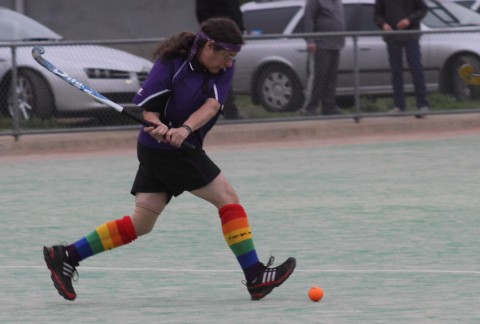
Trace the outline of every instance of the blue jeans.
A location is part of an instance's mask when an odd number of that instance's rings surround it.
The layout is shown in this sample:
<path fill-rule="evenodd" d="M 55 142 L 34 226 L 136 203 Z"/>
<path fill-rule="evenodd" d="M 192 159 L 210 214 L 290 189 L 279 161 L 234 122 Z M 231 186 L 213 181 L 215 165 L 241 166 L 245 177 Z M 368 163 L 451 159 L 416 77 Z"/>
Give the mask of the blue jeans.
<path fill-rule="evenodd" d="M 404 110 L 406 106 L 405 102 L 403 72 L 403 49 L 405 52 L 407 61 L 411 74 L 415 90 L 416 102 L 417 108 L 425 107 L 429 106 L 426 96 L 427 96 L 425 81 L 421 59 L 421 54 L 420 45 L 418 40 L 407 40 L 403 41 L 387 41 L 387 48 L 389 56 L 389 62 L 391 67 L 392 77 L 392 82 L 394 94 L 394 106 Z"/>

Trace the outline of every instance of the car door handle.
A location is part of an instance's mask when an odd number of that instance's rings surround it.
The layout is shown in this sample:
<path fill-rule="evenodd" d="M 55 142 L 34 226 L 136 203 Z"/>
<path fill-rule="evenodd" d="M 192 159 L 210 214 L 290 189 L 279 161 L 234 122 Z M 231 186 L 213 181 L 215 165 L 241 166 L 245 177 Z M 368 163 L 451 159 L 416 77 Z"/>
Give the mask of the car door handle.
<path fill-rule="evenodd" d="M 307 51 L 306 47 L 305 49 L 299 49 L 296 51 L 301 52 L 304 53 L 302 52 L 307 52 Z"/>
<path fill-rule="evenodd" d="M 369 48 L 362 47 L 358 50 L 363 51 L 370 51 L 373 49 Z"/>

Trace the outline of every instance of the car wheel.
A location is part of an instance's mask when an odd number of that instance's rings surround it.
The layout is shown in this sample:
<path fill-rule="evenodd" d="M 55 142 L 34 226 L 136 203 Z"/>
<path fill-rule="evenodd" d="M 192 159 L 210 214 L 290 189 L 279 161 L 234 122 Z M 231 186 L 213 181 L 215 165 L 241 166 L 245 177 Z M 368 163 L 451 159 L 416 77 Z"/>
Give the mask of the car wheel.
<path fill-rule="evenodd" d="M 453 91 L 453 95 L 459 100 L 463 100 L 480 99 L 480 87 L 475 85 L 469 85 L 460 77 L 458 72 L 460 67 L 465 64 L 470 64 L 473 68 L 476 73 L 480 73 L 480 60 L 472 56 L 461 56 L 456 59 L 453 65 L 452 73 L 451 78 L 453 85 L 452 89 Z"/>
<path fill-rule="evenodd" d="M 50 118 L 55 110 L 53 96 L 49 86 L 41 76 L 35 72 L 30 70 L 20 70 L 18 74 L 17 84 L 15 88 L 17 95 L 18 117 L 22 120 L 28 120 L 33 117 L 37 117 L 43 119 Z M 8 113 L 12 119 L 15 115 L 14 97 L 11 90 L 8 90 Z M 11 77 L 8 84 L 11 85 Z M 12 89 L 9 85 L 8 89 Z"/>
<path fill-rule="evenodd" d="M 295 74 L 287 67 L 279 65 L 271 65 L 264 68 L 260 73 L 255 84 L 255 91 L 261 105 L 269 112 L 282 112 L 298 110 L 303 106 L 304 98 L 302 87 Z"/>

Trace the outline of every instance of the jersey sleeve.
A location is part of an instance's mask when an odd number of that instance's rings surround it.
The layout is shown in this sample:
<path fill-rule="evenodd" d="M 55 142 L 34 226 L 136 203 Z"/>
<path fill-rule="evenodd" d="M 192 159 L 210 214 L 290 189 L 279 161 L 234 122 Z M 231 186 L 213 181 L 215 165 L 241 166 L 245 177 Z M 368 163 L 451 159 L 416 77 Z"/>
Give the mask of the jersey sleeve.
<path fill-rule="evenodd" d="M 225 103 L 232 83 L 234 69 L 234 65 L 232 67 L 227 69 L 224 73 L 220 74 L 216 79 L 212 90 L 209 97 L 216 99 L 222 106 L 222 108 Z"/>
<path fill-rule="evenodd" d="M 138 91 L 133 100 L 134 103 L 143 109 L 149 111 L 160 112 L 164 109 L 172 90 L 172 68 L 171 64 L 166 64 L 158 60 L 157 61 L 152 68 L 147 78 L 142 86 Z"/>

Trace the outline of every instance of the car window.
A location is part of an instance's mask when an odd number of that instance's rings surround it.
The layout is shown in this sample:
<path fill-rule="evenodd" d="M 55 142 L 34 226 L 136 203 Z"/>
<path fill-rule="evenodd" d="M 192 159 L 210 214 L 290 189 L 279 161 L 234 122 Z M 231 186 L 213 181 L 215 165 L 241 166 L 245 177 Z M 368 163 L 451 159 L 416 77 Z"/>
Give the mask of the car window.
<path fill-rule="evenodd" d="M 346 28 L 347 31 L 378 31 L 379 29 L 376 25 L 374 21 L 374 6 L 370 4 L 345 4 L 344 7 L 345 12 Z"/>
<path fill-rule="evenodd" d="M 476 12 L 462 6 L 455 2 L 435 1 L 429 1 L 427 4 L 429 8 L 429 12 L 423 20 L 423 23 L 427 26 L 431 28 L 459 27 L 474 26 L 480 26 L 480 15 Z"/>
<path fill-rule="evenodd" d="M 374 9 L 373 5 L 363 4 L 344 4 L 345 23 L 346 31 L 378 31 L 378 27 L 375 25 L 373 18 L 373 11 Z M 294 30 L 294 33 L 300 33 L 304 32 L 303 21 L 303 16 Z"/>
<path fill-rule="evenodd" d="M 304 31 L 304 17 L 303 14 L 301 18 L 295 27 L 293 31 L 293 34 L 299 33 L 303 33 Z"/>
<path fill-rule="evenodd" d="M 245 27 L 248 32 L 254 34 L 282 34 L 294 15 L 298 12 L 300 6 L 291 6 L 293 7 L 273 8 L 257 10 L 251 10 L 243 12 L 243 18 Z"/>
<path fill-rule="evenodd" d="M 463 1 L 454 1 L 457 3 L 465 7 L 470 8 L 471 8 L 471 6 L 476 2 L 473 0 L 465 0 Z"/>
<path fill-rule="evenodd" d="M 0 8 L 0 40 L 3 41 L 30 40 L 43 40 L 62 39 L 59 35 L 37 22 L 23 15 L 11 10 Z"/>

